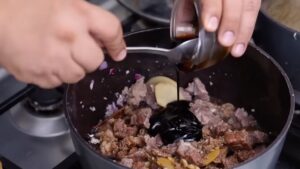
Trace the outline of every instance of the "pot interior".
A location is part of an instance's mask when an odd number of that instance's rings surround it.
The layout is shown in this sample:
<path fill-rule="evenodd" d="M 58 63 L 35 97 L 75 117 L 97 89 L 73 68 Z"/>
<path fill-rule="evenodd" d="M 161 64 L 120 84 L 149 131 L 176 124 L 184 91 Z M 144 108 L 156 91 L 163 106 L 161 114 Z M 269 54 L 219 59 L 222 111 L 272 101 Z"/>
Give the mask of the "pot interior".
<path fill-rule="evenodd" d="M 281 132 L 288 119 L 291 120 L 291 96 L 291 88 L 289 82 L 282 71 L 274 61 L 260 52 L 253 46 L 249 46 L 244 56 L 238 59 L 229 56 L 222 62 L 214 66 L 207 69 L 188 73 L 181 72 L 180 85 L 185 87 L 195 77 L 199 77 L 206 86 L 208 91 L 211 96 L 224 102 L 228 102 L 232 103 L 237 107 L 243 107 L 258 120 L 258 122 L 265 131 L 271 132 L 274 138 Z M 104 70 L 98 70 L 88 75 L 77 84 L 69 86 L 66 95 L 66 113 L 69 123 L 82 138 L 86 138 L 92 127 L 96 125 L 100 119 L 104 117 L 107 105 L 117 100 L 115 92 L 120 92 L 126 86 L 128 86 L 135 82 L 135 77 L 138 74 L 145 76 L 146 80 L 153 76 L 160 75 L 164 75 L 176 79 L 176 74 L 174 65 L 169 64 L 167 59 L 161 56 L 150 54 L 131 54 L 122 62 L 114 62 L 107 58 L 108 68 Z M 174 45 L 169 41 L 168 29 L 159 29 L 152 31 L 147 31 L 128 36 L 126 39 L 128 45 L 142 45 L 168 47 Z"/>

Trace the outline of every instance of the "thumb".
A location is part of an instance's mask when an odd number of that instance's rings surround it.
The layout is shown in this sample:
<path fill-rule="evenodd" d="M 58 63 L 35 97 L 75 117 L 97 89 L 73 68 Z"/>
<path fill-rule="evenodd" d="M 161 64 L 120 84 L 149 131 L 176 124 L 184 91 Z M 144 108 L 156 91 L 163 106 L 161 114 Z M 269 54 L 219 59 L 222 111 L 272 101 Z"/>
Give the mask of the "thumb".
<path fill-rule="evenodd" d="M 125 42 L 123 38 L 123 33 L 121 25 L 119 19 L 115 16 L 109 12 L 100 7 L 96 6 L 84 1 L 82 1 L 83 5 L 84 5 L 86 10 L 85 9 L 87 20 L 88 28 L 91 35 L 95 40 L 105 47 L 108 52 L 112 58 L 112 59 L 116 61 L 120 61 L 124 59 L 126 56 L 126 46 Z"/>

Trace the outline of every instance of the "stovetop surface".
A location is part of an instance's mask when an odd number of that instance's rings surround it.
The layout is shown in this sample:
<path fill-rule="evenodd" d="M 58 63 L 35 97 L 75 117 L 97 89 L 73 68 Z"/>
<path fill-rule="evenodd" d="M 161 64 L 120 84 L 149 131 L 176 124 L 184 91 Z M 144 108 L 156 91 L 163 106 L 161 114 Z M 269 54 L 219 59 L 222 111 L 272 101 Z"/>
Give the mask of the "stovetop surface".
<path fill-rule="evenodd" d="M 49 128 L 55 128 L 52 123 L 48 123 L 49 119 L 54 120 L 63 119 L 64 117 L 63 112 L 59 113 L 52 117 L 46 116 L 41 116 L 36 120 L 34 124 L 30 121 L 31 116 L 21 116 L 24 110 L 19 107 L 23 105 L 23 101 L 0 117 L 0 169 L 4 167 L 4 169 L 82 169 L 78 157 L 75 153 L 68 128 L 57 134 L 53 134 L 48 137 L 45 134 L 38 138 L 35 134 L 49 132 Z M 300 159 L 296 158 L 291 159 L 290 156 L 298 157 L 298 152 L 300 153 L 300 144 L 297 143 L 297 138 L 300 140 L 295 131 L 300 131 L 300 114 L 296 114 L 294 119 L 295 123 L 292 127 L 291 131 L 287 138 L 289 144 L 286 144 L 276 166 L 276 169 L 295 169 L 300 168 L 299 164 Z M 128 32 L 146 28 L 150 26 L 139 20 L 139 18 L 118 5 L 116 1 L 108 0 L 91 0 L 92 3 L 98 4 L 111 11 L 117 15 L 123 23 L 125 32 Z M 7 97 L 25 86 L 25 84 L 20 83 L 0 68 L 0 103 Z M 38 125 L 39 127 L 33 131 L 30 131 L 31 135 L 25 134 L 27 127 L 31 125 Z M 16 124 L 12 119 L 19 117 L 29 119 Z M 63 128 L 65 124 L 61 122 Z M 295 164 L 297 160 L 299 163 Z M 17 112 L 17 116 L 14 114 Z"/>

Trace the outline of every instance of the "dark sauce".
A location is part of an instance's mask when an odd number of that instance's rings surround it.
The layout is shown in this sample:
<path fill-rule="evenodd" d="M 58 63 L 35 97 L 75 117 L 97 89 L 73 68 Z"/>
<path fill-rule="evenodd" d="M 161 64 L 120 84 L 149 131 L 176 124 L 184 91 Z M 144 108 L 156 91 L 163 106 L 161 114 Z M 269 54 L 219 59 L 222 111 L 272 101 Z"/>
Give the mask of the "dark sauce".
<path fill-rule="evenodd" d="M 179 76 L 180 73 L 178 69 L 176 69 L 176 76 L 177 90 L 177 101 L 179 101 L 180 97 L 180 74 Z"/>
<path fill-rule="evenodd" d="M 174 101 L 176 102 L 169 103 L 166 108 L 153 115 L 150 119 L 150 127 L 148 132 L 151 136 L 155 136 L 159 134 L 162 140 L 165 145 L 173 143 L 178 140 L 191 141 L 199 141 L 202 137 L 202 127 L 203 127 L 193 113 L 189 111 L 189 101 Z"/>
<path fill-rule="evenodd" d="M 162 140 L 165 145 L 173 143 L 178 140 L 191 141 L 199 141 L 202 137 L 202 124 L 198 120 L 193 113 L 189 111 L 189 101 L 180 101 L 180 71 L 188 72 L 192 71 L 196 69 L 203 69 L 208 67 L 214 64 L 220 60 L 220 57 L 215 60 L 210 60 L 201 64 L 197 65 L 193 65 L 192 60 L 182 60 L 182 62 L 176 66 L 177 94 L 177 101 L 168 104 L 166 108 L 161 110 L 150 118 L 150 127 L 148 131 L 151 136 L 155 136 L 159 134 Z M 224 56 L 224 51 L 222 51 L 220 56 Z"/>

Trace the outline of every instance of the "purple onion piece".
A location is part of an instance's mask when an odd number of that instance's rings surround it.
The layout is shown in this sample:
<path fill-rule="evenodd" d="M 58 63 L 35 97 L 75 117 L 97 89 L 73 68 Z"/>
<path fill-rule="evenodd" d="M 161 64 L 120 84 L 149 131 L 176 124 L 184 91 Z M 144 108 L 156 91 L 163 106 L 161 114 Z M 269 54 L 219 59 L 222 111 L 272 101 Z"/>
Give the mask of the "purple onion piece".
<path fill-rule="evenodd" d="M 100 66 L 99 65 L 99 70 L 104 70 L 108 68 L 108 63 L 105 61 L 104 60 Z"/>

